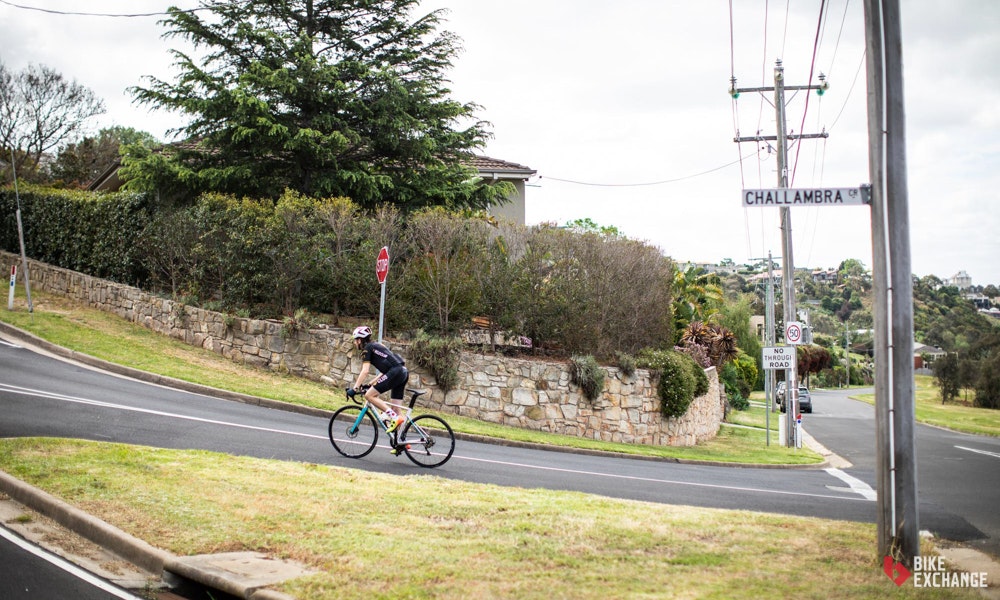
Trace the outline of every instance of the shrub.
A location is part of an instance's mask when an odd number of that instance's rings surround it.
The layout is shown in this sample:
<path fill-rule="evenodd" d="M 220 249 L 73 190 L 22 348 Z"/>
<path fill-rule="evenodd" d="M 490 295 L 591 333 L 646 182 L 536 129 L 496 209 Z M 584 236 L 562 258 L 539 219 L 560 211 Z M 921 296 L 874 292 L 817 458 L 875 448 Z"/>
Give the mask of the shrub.
<path fill-rule="evenodd" d="M 1000 409 L 1000 351 L 995 351 L 992 355 L 985 360 L 978 379 L 975 386 L 975 394 L 974 405 L 981 408 Z"/>
<path fill-rule="evenodd" d="M 465 344 L 460 338 L 443 338 L 430 336 L 421 331 L 417 335 L 410 348 L 410 354 L 416 364 L 430 371 L 440 388 L 446 393 L 457 386 L 459 378 L 459 369 L 461 357 L 461 351 Z"/>
<path fill-rule="evenodd" d="M 686 364 L 694 381 L 694 397 L 699 397 L 709 392 L 709 382 L 705 370 L 692 359 L 683 355 L 681 355 L 688 359 L 684 361 Z"/>
<path fill-rule="evenodd" d="M 571 357 L 570 364 L 571 382 L 581 388 L 586 398 L 591 401 L 595 400 L 600 396 L 604 386 L 605 375 L 603 370 L 592 355 L 585 356 L 575 356 Z"/>
<path fill-rule="evenodd" d="M 299 332 L 308 330 L 316 326 L 316 317 L 310 313 L 307 309 L 301 309 L 296 310 L 293 316 L 285 316 L 283 319 L 283 325 L 281 331 L 281 335 L 283 339 L 288 340 L 292 338 Z"/>
<path fill-rule="evenodd" d="M 627 377 L 634 375 L 637 367 L 636 360 L 632 355 L 624 352 L 619 351 L 615 353 L 617 364 L 623 375 Z"/>
<path fill-rule="evenodd" d="M 708 392 L 709 386 L 704 370 L 688 355 L 682 352 L 667 350 L 653 350 L 645 349 L 640 352 L 638 361 L 639 365 L 656 371 L 659 375 L 658 392 L 661 402 L 661 411 L 664 417 L 679 417 L 684 415 L 694 398 Z"/>
<path fill-rule="evenodd" d="M 727 392 L 727 396 L 729 404 L 734 410 L 743 411 L 747 410 L 750 406 L 749 399 L 744 396 L 738 391 Z"/>

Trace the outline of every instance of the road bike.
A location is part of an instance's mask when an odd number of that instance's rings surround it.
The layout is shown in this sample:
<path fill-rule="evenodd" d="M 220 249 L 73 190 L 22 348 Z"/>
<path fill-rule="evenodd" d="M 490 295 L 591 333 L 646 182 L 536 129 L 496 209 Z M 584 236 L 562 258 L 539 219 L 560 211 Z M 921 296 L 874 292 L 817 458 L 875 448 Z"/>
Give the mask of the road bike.
<path fill-rule="evenodd" d="M 354 404 L 348 404 L 336 410 L 330 420 L 328 430 L 330 440 L 334 448 L 345 457 L 362 458 L 371 452 L 377 445 L 380 429 L 387 434 L 391 448 L 397 456 L 405 453 L 410 460 L 421 467 L 430 468 L 441 466 L 451 458 L 455 447 L 455 436 L 449 424 L 436 415 L 426 414 L 411 416 L 417 398 L 427 393 L 428 390 L 406 389 L 411 394 L 408 407 L 389 402 L 403 417 L 404 421 L 392 431 L 387 430 L 389 426 L 377 409 L 366 399 L 362 402 L 353 397 Z M 364 386 L 358 393 L 362 395 L 368 386 Z"/>

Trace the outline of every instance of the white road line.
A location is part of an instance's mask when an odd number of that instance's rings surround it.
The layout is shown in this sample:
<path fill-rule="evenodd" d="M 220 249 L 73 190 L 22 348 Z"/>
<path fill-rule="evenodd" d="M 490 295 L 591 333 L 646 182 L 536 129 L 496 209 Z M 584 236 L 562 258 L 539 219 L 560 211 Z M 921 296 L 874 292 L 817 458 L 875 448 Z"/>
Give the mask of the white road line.
<path fill-rule="evenodd" d="M 633 481 L 640 481 L 670 485 L 678 485 L 735 491 L 819 498 L 854 501 L 864 501 L 867 499 L 831 495 L 758 488 L 739 486 L 732 486 L 656 478 L 623 475 L 581 470 L 523 464 L 519 463 L 466 457 L 455 455 L 452 460 L 464 460 L 547 471 Z"/>
<path fill-rule="evenodd" d="M 955 446 L 955 448 L 992 457 L 996 458 L 1000 458 L 1000 453 L 998 453 L 982 450 L 964 447 L 962 446 Z"/>
<path fill-rule="evenodd" d="M 22 347 L 18 345 L 11 342 L 5 341 L 7 340 L 0 339 L 0 345 L 1 345 L 16 349 L 20 349 Z"/>
<path fill-rule="evenodd" d="M 4 528 L 0 526 L 0 536 L 30 553 L 49 562 L 59 568 L 103 591 L 123 600 L 142 600 L 142 599 L 102 579 L 55 554 L 49 552 L 26 541 Z"/>
<path fill-rule="evenodd" d="M 150 409 L 146 409 L 118 404 L 65 395 L 4 384 L 0 384 L 0 390 L 18 394 L 40 397 L 68 402 L 154 415 L 191 421 L 237 428 L 317 439 L 329 439 L 324 435 L 316 435 L 271 428 L 247 425 L 180 414 Z"/>
<path fill-rule="evenodd" d="M 863 481 L 854 477 L 839 469 L 833 468 L 827 468 L 826 472 L 836 477 L 849 485 L 851 491 L 859 494 L 867 500 L 874 501 L 878 498 L 876 491 Z"/>
<path fill-rule="evenodd" d="M 866 501 L 873 498 L 860 498 L 738 486 L 731 486 L 655 478 L 632 476 L 590 471 L 533 465 L 507 461 L 484 459 L 454 455 L 451 460 L 462 460 L 544 471 L 635 481 L 642 481 L 667 485 L 677 485 L 734 491 L 854 501 Z M 0 383 L 0 390 L 9 392 L 107 408 L 123 410 L 217 425 L 324 440 L 329 438 L 325 435 L 316 435 L 195 417 L 162 411 L 134 407 L 19 387 Z M 858 491 L 853 484 L 852 489 Z"/>

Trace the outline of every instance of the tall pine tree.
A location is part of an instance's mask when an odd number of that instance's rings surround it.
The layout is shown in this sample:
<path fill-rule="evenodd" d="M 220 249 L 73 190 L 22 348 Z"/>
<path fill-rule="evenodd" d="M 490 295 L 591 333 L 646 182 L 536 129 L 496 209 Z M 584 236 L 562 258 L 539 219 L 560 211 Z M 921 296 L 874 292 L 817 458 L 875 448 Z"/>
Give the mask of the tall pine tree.
<path fill-rule="evenodd" d="M 184 141 L 154 153 L 135 146 L 126 153 L 122 172 L 132 189 L 155 190 L 188 197 L 206 190 L 247 196 L 276 198 L 287 188 L 315 197 L 344 196 L 367 208 L 387 201 L 407 211 L 430 204 L 456 208 L 478 208 L 503 201 L 507 188 L 481 184 L 465 160 L 489 138 L 488 123 L 475 119 L 479 105 L 451 100 L 446 75 L 459 48 L 456 36 L 441 30 L 442 10 L 412 19 L 418 0 L 203 0 L 198 11 L 171 10 L 165 36 L 186 39 L 200 55 L 173 50 L 180 76 L 173 82 L 149 78 L 149 87 L 131 88 L 137 103 L 181 113 L 189 120 L 173 133 Z"/>

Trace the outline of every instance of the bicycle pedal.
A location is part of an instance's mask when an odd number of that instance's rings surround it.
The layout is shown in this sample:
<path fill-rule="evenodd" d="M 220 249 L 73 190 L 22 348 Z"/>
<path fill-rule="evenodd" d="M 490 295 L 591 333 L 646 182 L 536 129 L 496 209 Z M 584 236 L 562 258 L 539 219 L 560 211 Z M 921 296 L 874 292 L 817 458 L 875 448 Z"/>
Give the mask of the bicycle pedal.
<path fill-rule="evenodd" d="M 390 450 L 390 454 L 397 456 L 401 455 L 404 451 L 412 449 L 410 444 L 406 444 L 405 446 L 395 446 Z"/>

